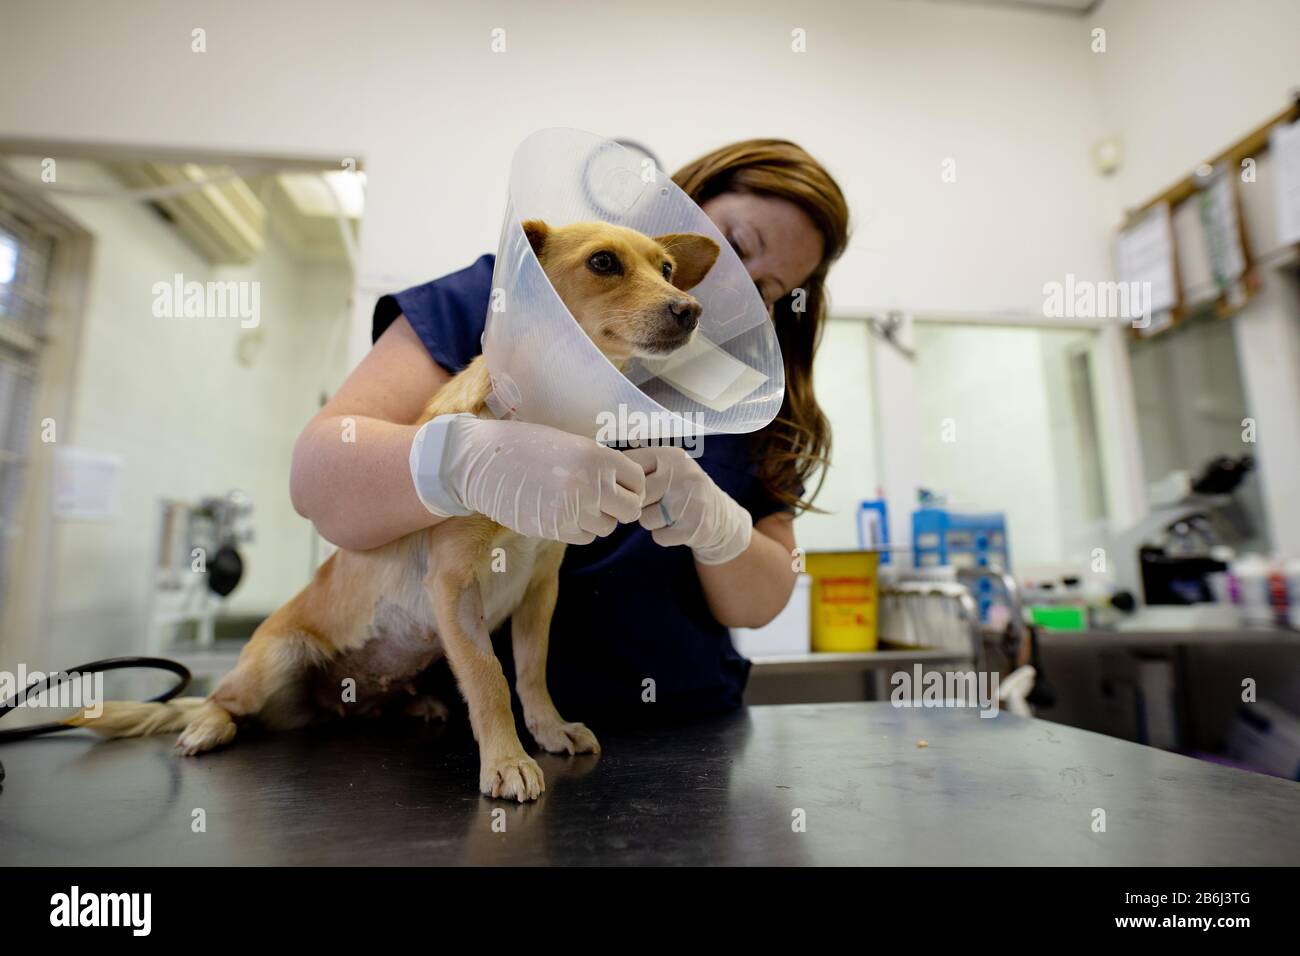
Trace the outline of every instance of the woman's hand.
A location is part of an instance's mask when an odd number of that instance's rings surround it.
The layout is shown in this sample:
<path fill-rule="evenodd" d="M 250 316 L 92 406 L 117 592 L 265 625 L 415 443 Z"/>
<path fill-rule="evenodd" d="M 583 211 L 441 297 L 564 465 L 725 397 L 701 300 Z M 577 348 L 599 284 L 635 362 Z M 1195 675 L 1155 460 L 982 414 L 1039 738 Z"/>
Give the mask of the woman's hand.
<path fill-rule="evenodd" d="M 411 470 L 420 498 L 435 513 L 479 513 L 522 535 L 583 545 L 612 532 L 618 523 L 635 521 L 641 513 L 645 478 L 642 468 L 621 453 L 584 438 L 546 426 L 509 420 L 482 419 L 466 414 L 438 417 L 422 428 L 412 445 Z"/>
<path fill-rule="evenodd" d="M 717 486 L 694 459 L 677 447 L 651 447 L 630 450 L 624 454 L 645 469 L 646 481 L 640 524 L 651 532 L 655 542 L 663 546 L 686 545 L 692 549 L 701 586 L 710 611 L 718 622 L 729 627 L 760 627 L 771 621 L 788 602 L 796 578 L 791 557 L 795 547 L 791 515 L 784 513 L 768 515 L 755 528 L 750 513 Z"/>
<path fill-rule="evenodd" d="M 699 465 L 680 448 L 659 446 L 633 449 L 623 453 L 643 469 L 646 477 L 640 524 L 651 532 L 656 543 L 665 546 L 684 545 L 691 548 L 697 561 L 704 565 L 719 565 L 731 561 L 747 550 L 754 526 L 749 512 L 718 487 Z"/>

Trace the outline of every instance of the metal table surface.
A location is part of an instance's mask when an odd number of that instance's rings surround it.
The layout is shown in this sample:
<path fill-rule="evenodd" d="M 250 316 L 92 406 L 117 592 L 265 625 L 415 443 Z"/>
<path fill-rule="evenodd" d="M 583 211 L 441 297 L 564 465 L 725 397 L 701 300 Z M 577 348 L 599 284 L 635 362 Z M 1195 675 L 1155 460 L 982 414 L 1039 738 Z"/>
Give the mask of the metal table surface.
<path fill-rule="evenodd" d="M 989 720 L 968 709 L 897 709 L 885 702 L 757 707 L 689 726 L 601 734 L 604 752 L 596 757 L 539 756 L 548 790 L 536 804 L 517 805 L 477 794 L 477 755 L 466 727 L 379 721 L 339 722 L 289 734 L 245 737 L 226 750 L 191 759 L 174 756 L 171 737 L 108 741 L 71 733 L 4 746 L 0 754 L 9 771 L 0 794 L 0 862 L 8 865 L 293 864 L 1281 864 L 1300 864 L 1300 784 L 1198 761 L 1057 724 L 1003 714 Z M 1105 810 L 1106 832 L 1093 832 L 1095 808 Z M 207 832 L 193 832 L 197 809 L 204 810 Z M 807 829 L 795 832 L 800 809 Z"/>

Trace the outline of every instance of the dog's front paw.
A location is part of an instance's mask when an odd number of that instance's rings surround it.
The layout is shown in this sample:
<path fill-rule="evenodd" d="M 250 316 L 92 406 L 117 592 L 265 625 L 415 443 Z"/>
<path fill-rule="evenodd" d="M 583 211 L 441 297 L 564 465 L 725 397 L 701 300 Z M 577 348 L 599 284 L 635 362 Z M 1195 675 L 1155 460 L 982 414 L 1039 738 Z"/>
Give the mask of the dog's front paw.
<path fill-rule="evenodd" d="M 578 722 L 566 723 L 558 720 L 551 723 L 541 724 L 529 728 L 539 746 L 551 753 L 567 753 L 571 755 L 583 753 L 600 753 L 600 747 L 596 737 L 584 724 Z"/>
<path fill-rule="evenodd" d="M 518 754 L 483 764 L 480 775 L 480 789 L 483 794 L 496 798 L 515 799 L 520 803 L 536 799 L 545 789 L 544 776 L 536 762 L 525 754 Z"/>

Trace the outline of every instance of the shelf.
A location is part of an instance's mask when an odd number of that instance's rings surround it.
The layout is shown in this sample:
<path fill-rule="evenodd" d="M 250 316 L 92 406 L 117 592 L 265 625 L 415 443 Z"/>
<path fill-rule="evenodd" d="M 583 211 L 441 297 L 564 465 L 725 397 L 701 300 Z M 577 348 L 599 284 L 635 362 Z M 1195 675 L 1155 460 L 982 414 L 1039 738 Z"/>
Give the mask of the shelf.
<path fill-rule="evenodd" d="M 752 658 L 754 674 L 759 675 L 798 674 L 836 672 L 867 672 L 873 670 L 909 666 L 915 663 L 929 664 L 970 662 L 971 652 L 918 647 L 914 648 L 894 648 L 869 652 L 847 653 L 815 653 L 764 656 Z"/>
<path fill-rule="evenodd" d="M 1278 629 L 1219 628 L 1215 629 L 1149 629 L 1066 631 L 1053 631 L 1039 628 L 1038 634 L 1043 646 L 1074 647 L 1090 646 L 1131 647 L 1258 645 L 1289 645 L 1300 647 L 1300 632 Z"/>

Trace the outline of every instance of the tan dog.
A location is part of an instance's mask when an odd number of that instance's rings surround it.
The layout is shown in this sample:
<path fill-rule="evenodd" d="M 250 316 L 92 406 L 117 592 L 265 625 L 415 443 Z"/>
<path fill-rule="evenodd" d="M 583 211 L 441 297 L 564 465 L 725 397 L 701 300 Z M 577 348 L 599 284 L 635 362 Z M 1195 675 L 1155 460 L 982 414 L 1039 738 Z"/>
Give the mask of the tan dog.
<path fill-rule="evenodd" d="M 553 705 L 545 681 L 549 627 L 556 599 L 564 543 L 523 537 L 482 516 L 455 517 L 369 552 L 336 551 L 319 569 L 309 585 L 259 626 L 231 671 L 208 698 L 182 698 L 166 703 L 109 702 L 97 719 L 83 714 L 68 721 L 111 737 L 181 731 L 177 746 L 186 754 L 197 754 L 231 742 L 239 722 L 255 721 L 271 729 L 297 728 L 328 714 L 372 713 L 395 703 L 412 716 L 446 716 L 446 708 L 437 700 L 415 697 L 412 681 L 445 654 L 465 699 L 480 752 L 480 789 L 485 795 L 531 801 L 544 790 L 543 774 L 519 741 L 503 671 L 492 650 L 489 633 L 511 616 L 517 690 L 529 731 L 544 750 L 574 754 L 599 752 L 597 738 L 581 723 L 566 722 Z M 554 288 L 580 325 L 610 360 L 620 365 L 636 354 L 667 354 L 689 341 L 701 308 L 686 292 L 703 279 L 717 258 L 718 245 L 702 235 L 677 234 L 651 239 L 635 231 L 598 222 L 554 228 L 531 220 L 523 228 Z M 490 383 L 481 355 L 435 395 L 416 424 L 445 413 L 470 412 L 483 416 Z M 504 548 L 506 573 L 492 573 L 489 560 L 495 548 Z M 343 702 L 347 679 L 355 680 L 354 695 Z"/>

